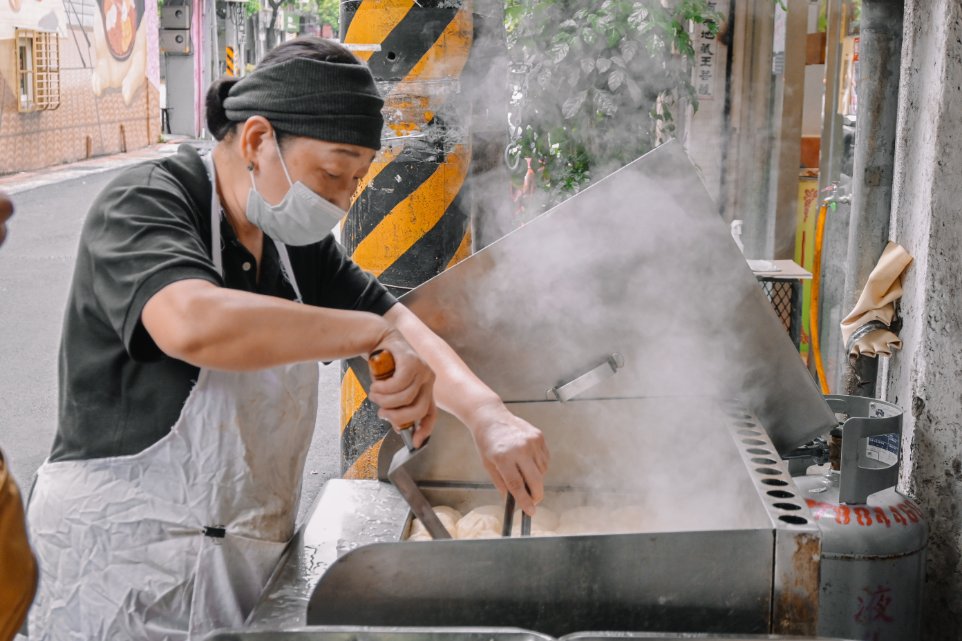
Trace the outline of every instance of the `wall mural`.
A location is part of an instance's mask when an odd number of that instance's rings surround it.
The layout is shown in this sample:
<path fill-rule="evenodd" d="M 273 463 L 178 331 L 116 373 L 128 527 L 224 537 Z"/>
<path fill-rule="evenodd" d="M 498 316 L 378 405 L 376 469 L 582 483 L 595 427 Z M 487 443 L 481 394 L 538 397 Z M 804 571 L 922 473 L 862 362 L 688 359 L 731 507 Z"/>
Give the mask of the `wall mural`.
<path fill-rule="evenodd" d="M 158 50 L 158 14 L 155 0 L 0 0 L 0 174 L 34 169 L 155 144 L 160 139 L 160 54 Z"/>
<path fill-rule="evenodd" d="M 150 56 L 159 57 L 156 39 L 157 27 L 157 11 L 153 0 L 89 0 L 85 3 L 77 0 L 0 0 L 0 73 L 6 81 L 11 92 L 15 92 L 16 64 L 12 55 L 16 28 L 59 33 L 65 54 L 67 47 L 79 49 L 81 67 L 92 68 L 90 86 L 95 96 L 100 97 L 110 90 L 119 90 L 125 105 L 131 105 L 137 93 L 149 79 L 155 87 L 159 87 L 159 60 L 153 60 Z M 92 26 L 92 37 L 85 34 L 78 36 L 74 32 L 83 22 L 81 15 L 83 11 L 77 9 L 80 4 L 86 4 L 88 30 Z"/>
<path fill-rule="evenodd" d="M 100 20 L 94 19 L 94 72 L 92 78 L 93 93 L 99 97 L 107 89 L 120 88 L 125 105 L 130 105 L 136 92 L 144 85 L 146 78 L 148 46 L 147 23 L 144 19 L 145 0 L 97 0 Z"/>

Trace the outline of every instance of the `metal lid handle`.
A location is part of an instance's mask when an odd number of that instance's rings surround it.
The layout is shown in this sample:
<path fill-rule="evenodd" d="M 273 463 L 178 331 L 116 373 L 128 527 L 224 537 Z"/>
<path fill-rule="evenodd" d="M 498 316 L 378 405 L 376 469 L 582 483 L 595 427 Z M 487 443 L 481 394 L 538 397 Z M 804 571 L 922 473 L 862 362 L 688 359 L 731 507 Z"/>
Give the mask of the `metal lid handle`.
<path fill-rule="evenodd" d="M 618 354 L 610 354 L 602 363 L 571 380 L 548 390 L 547 399 L 565 402 L 581 394 L 616 374 L 618 369 L 624 366 L 624 359 Z"/>

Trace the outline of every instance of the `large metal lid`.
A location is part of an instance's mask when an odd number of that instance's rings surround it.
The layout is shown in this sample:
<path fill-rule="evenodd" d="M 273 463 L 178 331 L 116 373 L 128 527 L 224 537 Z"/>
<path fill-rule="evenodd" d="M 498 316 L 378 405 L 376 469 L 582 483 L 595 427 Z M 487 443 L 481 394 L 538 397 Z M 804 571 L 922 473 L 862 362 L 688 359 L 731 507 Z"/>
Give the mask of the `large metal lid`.
<path fill-rule="evenodd" d="M 736 245 L 681 145 L 672 142 L 654 150 L 409 293 L 402 301 L 455 349 L 469 366 L 508 402 L 542 401 L 548 398 L 688 397 L 699 396 L 739 400 L 759 418 L 782 453 L 835 426 L 837 422 Z"/>

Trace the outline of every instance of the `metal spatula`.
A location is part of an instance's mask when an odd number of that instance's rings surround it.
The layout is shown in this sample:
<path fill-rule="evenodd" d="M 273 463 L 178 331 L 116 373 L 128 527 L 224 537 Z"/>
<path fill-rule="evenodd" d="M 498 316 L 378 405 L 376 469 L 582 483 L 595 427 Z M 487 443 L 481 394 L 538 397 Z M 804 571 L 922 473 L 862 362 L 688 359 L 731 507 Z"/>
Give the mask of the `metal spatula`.
<path fill-rule="evenodd" d="M 451 539 L 452 537 L 438 518 L 431 505 L 404 466 L 422 452 L 427 444 L 426 440 L 420 449 L 414 447 L 413 441 L 414 423 L 400 427 L 400 434 L 405 446 L 393 455 L 388 474 L 388 478 L 409 505 L 412 511 L 425 527 L 433 539 Z M 392 354 L 384 349 L 371 354 L 368 362 L 373 380 L 384 380 L 393 376 L 395 369 L 395 362 Z"/>

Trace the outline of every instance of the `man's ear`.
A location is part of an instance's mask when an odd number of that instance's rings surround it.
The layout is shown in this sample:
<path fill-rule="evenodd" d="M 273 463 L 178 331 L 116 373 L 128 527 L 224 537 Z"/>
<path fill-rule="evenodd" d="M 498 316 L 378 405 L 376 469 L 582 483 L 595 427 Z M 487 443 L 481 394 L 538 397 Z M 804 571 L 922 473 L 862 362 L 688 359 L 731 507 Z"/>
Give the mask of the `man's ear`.
<path fill-rule="evenodd" d="M 245 166 L 252 166 L 256 170 L 263 157 L 264 152 L 271 144 L 271 140 L 274 135 L 273 127 L 267 119 L 262 116 L 251 116 L 242 126 L 239 142 L 241 154 L 244 160 Z"/>

